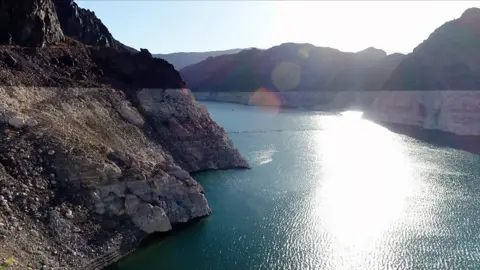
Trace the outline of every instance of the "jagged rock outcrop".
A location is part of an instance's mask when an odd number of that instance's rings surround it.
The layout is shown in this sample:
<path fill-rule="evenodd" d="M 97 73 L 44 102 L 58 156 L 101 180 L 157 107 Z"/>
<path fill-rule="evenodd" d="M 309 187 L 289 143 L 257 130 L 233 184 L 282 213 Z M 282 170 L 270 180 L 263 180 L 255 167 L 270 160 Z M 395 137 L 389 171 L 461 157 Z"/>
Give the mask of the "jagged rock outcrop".
<path fill-rule="evenodd" d="M 28 46 L 43 46 L 61 41 L 63 37 L 63 33 L 53 4 L 50 0 L 27 0 L 23 1 L 11 0 L 3 0 L 0 4 L 0 44 Z"/>
<path fill-rule="evenodd" d="M 480 29 L 479 25 L 480 17 L 480 9 L 476 8 L 472 8 L 465 11 L 460 18 L 451 21 L 444 24 L 434 31 L 427 39 L 414 49 L 414 51 L 406 57 L 393 73 L 385 85 L 385 90 L 476 90 L 480 89 L 480 50 L 478 49 L 480 45 Z"/>
<path fill-rule="evenodd" d="M 242 51 L 236 54 L 226 55 L 209 58 L 199 63 L 184 68 L 180 72 L 192 91 L 199 92 L 253 92 L 263 88 L 273 91 L 333 91 L 356 90 L 380 90 L 390 73 L 402 59 L 396 55 L 388 57 L 384 51 L 372 48 L 356 53 L 346 53 L 335 49 L 318 47 L 308 44 L 285 43 L 266 50 L 251 49 Z"/>
<path fill-rule="evenodd" d="M 223 168 L 248 167 L 248 164 L 243 160 L 238 152 L 234 153 L 231 150 L 233 145 L 223 129 L 217 125 L 212 121 L 206 108 L 202 105 L 195 105 L 194 97 L 189 90 L 172 90 L 144 89 L 137 95 L 141 110 L 148 116 L 151 123 L 155 129 L 159 140 L 164 143 L 174 159 L 182 168 L 190 172 Z"/>
<path fill-rule="evenodd" d="M 168 62 L 152 57 L 148 50 L 132 53 L 105 46 L 87 46 L 69 37 L 65 38 L 57 44 L 43 47 L 0 46 L 0 203 L 0 257 L 16 257 L 18 269 L 39 268 L 81 269 L 97 258 L 106 258 L 105 264 L 120 257 L 104 257 L 109 254 L 119 255 L 136 247 L 150 233 L 170 230 L 175 225 L 208 215 L 211 211 L 201 186 L 190 176 L 189 172 L 213 169 L 249 167 L 222 129 L 210 117 L 205 108 L 195 102 L 179 74 Z M 32 0 L 35 7 L 51 6 L 51 0 Z M 16 8 L 17 2 L 11 1 L 12 6 L 4 5 L 2 9 Z"/>
<path fill-rule="evenodd" d="M 136 52 L 136 50 L 123 44 L 115 39 L 107 28 L 100 19 L 96 17 L 95 13 L 89 10 L 81 8 L 72 0 L 53 0 L 63 32 L 67 36 L 71 37 L 85 44 L 89 45 L 107 47 L 111 47 L 121 51 Z"/>

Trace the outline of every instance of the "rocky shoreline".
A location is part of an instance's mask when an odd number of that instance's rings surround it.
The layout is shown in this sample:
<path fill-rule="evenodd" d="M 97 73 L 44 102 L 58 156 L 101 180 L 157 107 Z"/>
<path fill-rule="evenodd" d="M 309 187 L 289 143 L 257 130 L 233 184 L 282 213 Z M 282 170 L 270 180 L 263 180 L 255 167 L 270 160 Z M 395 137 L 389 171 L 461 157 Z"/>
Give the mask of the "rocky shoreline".
<path fill-rule="evenodd" d="M 8 250 L 25 266 L 38 267 L 42 266 L 72 268 L 76 265 L 86 265 L 92 260 L 113 252 L 126 252 L 136 247 L 141 239 L 154 232 L 168 231 L 176 224 L 209 215 L 211 211 L 201 187 L 190 175 L 190 171 L 226 168 L 244 168 L 249 167 L 222 130 L 210 119 L 206 110 L 195 106 L 188 90 L 165 90 L 164 98 L 169 98 L 168 104 L 187 107 L 186 102 L 190 102 L 191 113 L 173 110 L 173 114 L 183 112 L 188 120 L 169 115 L 166 121 L 159 112 L 143 115 L 128 101 L 121 98 L 123 93 L 105 89 L 31 88 L 0 88 L 0 95 L 5 102 L 10 101 L 6 93 L 27 97 L 30 92 L 39 98 L 25 109 L 25 104 L 20 108 L 7 107 L 9 112 L 4 115 L 0 138 L 1 190 L 0 218 L 2 223 L 0 244 L 3 251 Z M 148 105 L 140 101 L 142 108 L 165 108 Z M 153 90 L 145 88 L 139 95 Z M 22 114 L 26 110 L 33 113 Z M 156 93 L 164 92 L 159 88 Z"/>
<path fill-rule="evenodd" d="M 209 215 L 211 211 L 202 187 L 190 176 L 190 172 L 206 170 L 250 167 L 222 129 L 213 121 L 205 107 L 197 103 L 190 91 L 184 88 L 184 82 L 172 65 L 161 59 L 156 59 L 146 50 L 130 50 L 114 40 L 94 13 L 82 10 L 72 1 L 62 1 L 62 8 L 56 8 L 61 1 L 43 0 L 20 1 L 8 0 L 0 8 L 12 21 L 4 22 L 0 50 L 0 259 L 14 258 L 15 262 L 8 269 L 81 269 L 96 261 L 102 263 L 93 268 L 102 267 L 119 259 L 121 255 L 134 249 L 151 233 L 170 231 L 174 226 Z"/>
<path fill-rule="evenodd" d="M 429 130 L 437 130 L 464 136 L 480 136 L 480 91 L 463 91 L 459 90 L 445 91 L 391 91 L 361 91 L 325 92 L 213 92 L 193 92 L 197 100 L 227 102 L 247 105 L 264 106 L 275 106 L 289 108 L 299 108 L 322 111 L 328 111 L 359 110 L 364 112 L 364 116 L 374 121 L 385 123 L 406 125 Z"/>

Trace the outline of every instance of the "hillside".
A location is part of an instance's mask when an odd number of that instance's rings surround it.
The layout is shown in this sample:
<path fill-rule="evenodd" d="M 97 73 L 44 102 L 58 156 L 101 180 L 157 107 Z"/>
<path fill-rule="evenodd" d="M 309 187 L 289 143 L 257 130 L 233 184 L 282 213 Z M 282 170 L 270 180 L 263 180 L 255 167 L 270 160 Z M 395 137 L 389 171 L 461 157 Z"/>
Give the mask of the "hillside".
<path fill-rule="evenodd" d="M 220 56 L 221 55 L 234 54 L 239 52 L 244 49 L 231 49 L 229 50 L 216 51 L 200 52 L 182 52 L 166 54 L 153 54 L 153 56 L 157 58 L 161 58 L 167 61 L 172 64 L 178 71 L 185 67 L 202 61 L 210 57 Z"/>
<path fill-rule="evenodd" d="M 414 49 L 412 53 L 407 56 L 393 73 L 385 85 L 385 89 L 394 90 L 479 90 L 480 88 L 480 9 L 476 8 L 472 8 L 465 11 L 460 18 L 451 21 L 444 24 L 434 31 L 427 39 Z"/>
<path fill-rule="evenodd" d="M 217 92 L 222 91 L 226 92 L 233 91 L 243 92 L 254 91 L 260 88 L 266 88 L 272 91 L 329 91 L 358 90 L 379 90 L 390 74 L 403 59 L 403 55 L 399 54 L 387 55 L 384 51 L 372 48 L 356 53 L 349 53 L 330 48 L 318 47 L 308 44 L 285 43 L 266 50 L 250 49 L 235 54 L 213 57 L 182 69 L 180 73 L 192 91 L 208 91 Z"/>
<path fill-rule="evenodd" d="M 247 164 L 226 134 L 211 118 L 205 107 L 196 103 L 190 91 L 182 88 L 184 83 L 179 73 L 166 61 L 154 58 L 147 50 L 134 51 L 115 40 L 94 13 L 82 9 L 72 2 L 57 9 L 59 1 L 47 0 L 5 0 L 0 7 L 3 16 L 0 22 L 0 172 L 0 259 L 14 257 L 16 262 L 11 269 L 97 269 L 116 260 L 123 254 L 136 248 L 149 233 L 170 231 L 174 225 L 209 215 L 211 211 L 202 188 L 188 173 L 197 171 L 232 168 L 247 168 Z"/>

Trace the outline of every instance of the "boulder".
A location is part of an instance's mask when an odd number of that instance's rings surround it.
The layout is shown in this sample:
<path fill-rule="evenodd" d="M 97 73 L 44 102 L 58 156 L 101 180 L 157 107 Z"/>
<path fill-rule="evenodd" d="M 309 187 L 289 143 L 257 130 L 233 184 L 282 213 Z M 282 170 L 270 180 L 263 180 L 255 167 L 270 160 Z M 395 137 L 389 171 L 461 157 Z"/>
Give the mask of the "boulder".
<path fill-rule="evenodd" d="M 146 123 L 145 122 L 142 116 L 137 110 L 137 109 L 132 107 L 128 102 L 122 102 L 117 108 L 121 116 L 127 121 L 139 127 L 144 127 L 142 126 Z"/>
<path fill-rule="evenodd" d="M 23 117 L 17 116 L 13 116 L 15 117 L 11 117 L 8 121 L 9 125 L 10 125 L 18 129 L 25 127 L 25 119 Z"/>
<path fill-rule="evenodd" d="M 171 230 L 171 224 L 168 217 L 163 209 L 157 206 L 153 206 L 150 204 L 142 203 L 137 207 L 137 211 L 133 215 L 133 223 L 143 231 L 149 234 L 155 232 L 163 232 Z"/>

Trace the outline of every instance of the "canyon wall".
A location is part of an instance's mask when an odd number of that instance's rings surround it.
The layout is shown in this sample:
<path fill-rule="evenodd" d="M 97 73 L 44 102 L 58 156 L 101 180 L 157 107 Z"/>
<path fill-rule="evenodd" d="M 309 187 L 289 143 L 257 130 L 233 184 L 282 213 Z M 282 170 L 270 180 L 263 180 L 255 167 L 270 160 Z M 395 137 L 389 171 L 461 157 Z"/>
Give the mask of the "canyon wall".
<path fill-rule="evenodd" d="M 13 257 L 16 261 L 12 269 L 101 269 L 137 247 L 151 233 L 169 231 L 176 225 L 209 215 L 211 211 L 202 187 L 191 177 L 190 172 L 216 169 L 247 168 L 248 164 L 235 147 L 224 130 L 213 121 L 205 107 L 195 102 L 193 96 L 184 86 L 184 81 L 171 64 L 162 59 L 155 58 L 146 50 L 134 51 L 116 41 L 94 13 L 80 8 L 72 1 L 32 0 L 21 1 L 7 0 L 0 3 L 0 62 L 0 174 L 0 260 Z"/>

